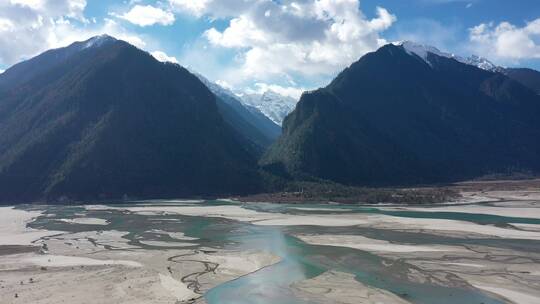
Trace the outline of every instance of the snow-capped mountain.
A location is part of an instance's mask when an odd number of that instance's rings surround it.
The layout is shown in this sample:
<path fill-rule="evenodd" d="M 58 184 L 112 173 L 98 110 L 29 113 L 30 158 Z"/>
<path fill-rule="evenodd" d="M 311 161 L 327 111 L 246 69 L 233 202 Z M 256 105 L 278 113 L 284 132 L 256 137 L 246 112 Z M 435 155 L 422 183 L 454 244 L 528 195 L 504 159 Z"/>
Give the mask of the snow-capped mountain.
<path fill-rule="evenodd" d="M 289 113 L 293 111 L 296 105 L 297 100 L 291 97 L 282 95 L 273 91 L 269 90 L 261 94 L 250 94 L 246 93 L 241 96 L 241 101 L 245 104 L 256 108 L 260 110 L 263 114 L 269 118 L 278 125 L 282 125 L 283 120 Z"/>
<path fill-rule="evenodd" d="M 426 45 L 420 44 L 410 41 L 403 41 L 396 44 L 403 47 L 408 53 L 412 55 L 416 55 L 422 59 L 427 63 L 431 65 L 428 59 L 428 53 L 432 53 L 436 55 L 445 57 L 450 58 L 455 58 L 456 55 L 440 51 L 437 47 Z"/>
<path fill-rule="evenodd" d="M 192 72 L 204 83 L 217 98 L 216 103 L 220 112 L 225 120 L 235 129 L 258 146 L 264 148 L 274 141 L 281 133 L 281 128 L 258 109 L 252 106 L 247 105 L 241 102 L 240 98 L 231 91 L 209 80 L 198 73 Z"/>
<path fill-rule="evenodd" d="M 401 46 L 410 54 L 414 54 L 421 58 L 427 63 L 431 65 L 428 59 L 428 53 L 432 53 L 436 55 L 454 59 L 460 62 L 471 65 L 475 66 L 482 69 L 494 72 L 501 72 L 504 68 L 501 67 L 494 64 L 487 59 L 476 55 L 472 55 L 468 57 L 462 57 L 454 54 L 441 51 L 437 48 L 429 45 L 425 45 L 417 43 L 410 41 L 404 41 L 396 43 Z"/>
<path fill-rule="evenodd" d="M 458 61 L 456 57 L 433 48 L 407 44 L 403 45 L 386 44 L 374 52 L 367 54 L 344 70 L 325 87 L 303 94 L 295 109 L 284 122 L 284 133 L 267 151 L 259 163 L 266 168 L 282 168 L 283 172 L 299 179 L 309 177 L 351 185 L 382 184 L 402 184 L 417 180 L 421 182 L 468 179 L 472 176 L 482 176 L 496 172 L 540 172 L 540 146 L 539 135 L 540 97 L 534 91 L 500 73 L 489 72 Z M 518 71 L 524 83 L 535 84 L 533 71 Z M 472 58 L 474 64 L 484 64 L 483 60 Z"/>
<path fill-rule="evenodd" d="M 464 63 L 475 66 L 484 70 L 486 70 L 494 72 L 500 72 L 505 69 L 501 67 L 494 64 L 486 58 L 475 55 L 472 55 L 466 58 L 457 57 L 456 59 L 461 62 Z"/>
<path fill-rule="evenodd" d="M 470 65 L 487 71 L 504 74 L 506 76 L 532 90 L 540 95 L 540 72 L 532 69 L 524 68 L 510 68 L 498 66 L 487 59 L 476 55 L 472 55 L 468 57 L 463 57 L 441 51 L 435 47 L 416 43 L 409 41 L 395 43 L 399 46 L 402 46 L 407 53 L 417 56 L 431 66 L 433 65 L 429 61 L 428 53 L 432 53 L 436 55 L 454 59 L 462 63 Z"/>
<path fill-rule="evenodd" d="M 255 115 L 261 114 L 279 126 L 281 126 L 283 120 L 288 114 L 294 110 L 297 100 L 291 97 L 285 96 L 270 90 L 267 91 L 262 94 L 252 93 L 244 93 L 240 95 L 236 94 L 230 90 L 210 81 L 203 76 L 195 72 L 191 71 L 193 73 L 217 96 L 221 98 L 225 102 L 229 104 L 236 103 L 243 105 L 246 109 Z"/>
<path fill-rule="evenodd" d="M 102 35 L 95 36 L 89 39 L 83 43 L 81 43 L 81 48 L 99 47 L 106 43 L 116 41 L 117 39 L 113 37 L 106 34 L 102 34 Z"/>

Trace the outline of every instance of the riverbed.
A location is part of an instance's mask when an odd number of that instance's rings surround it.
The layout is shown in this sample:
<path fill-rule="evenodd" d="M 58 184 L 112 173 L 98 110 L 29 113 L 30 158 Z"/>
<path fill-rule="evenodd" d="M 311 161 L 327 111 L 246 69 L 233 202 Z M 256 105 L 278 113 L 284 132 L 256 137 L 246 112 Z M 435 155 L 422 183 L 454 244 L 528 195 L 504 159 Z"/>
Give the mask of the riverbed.
<path fill-rule="evenodd" d="M 512 191 L 469 203 L 413 206 L 377 206 L 357 204 L 308 204 L 245 203 L 228 200 L 195 201 L 185 200 L 158 200 L 73 206 L 22 205 L 14 207 L 0 207 L 0 303 L 195 303 L 226 304 L 383 303 L 454 304 L 540 303 L 540 206 L 534 197 L 522 197 Z"/>

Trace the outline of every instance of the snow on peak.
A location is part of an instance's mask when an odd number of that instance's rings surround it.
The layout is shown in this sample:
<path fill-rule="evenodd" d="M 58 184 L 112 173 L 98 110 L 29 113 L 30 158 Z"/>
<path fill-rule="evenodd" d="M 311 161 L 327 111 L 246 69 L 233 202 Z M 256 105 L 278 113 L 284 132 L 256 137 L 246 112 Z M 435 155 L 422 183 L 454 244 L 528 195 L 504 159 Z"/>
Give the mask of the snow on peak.
<path fill-rule="evenodd" d="M 496 72 L 501 70 L 502 68 L 494 64 L 486 58 L 480 57 L 476 55 L 472 55 L 466 58 L 459 58 L 458 61 L 471 65 L 472 65 L 485 70 L 490 71 Z"/>
<path fill-rule="evenodd" d="M 291 97 L 282 95 L 274 91 L 269 90 L 258 92 L 250 92 L 236 93 L 220 84 L 209 80 L 200 74 L 192 71 L 191 72 L 196 76 L 216 95 L 220 97 L 228 97 L 223 99 L 223 101 L 228 103 L 228 99 L 232 98 L 239 101 L 241 104 L 249 109 L 253 109 L 259 113 L 261 113 L 278 125 L 281 126 L 284 118 L 291 112 L 294 110 L 297 100 Z"/>
<path fill-rule="evenodd" d="M 272 90 L 267 90 L 261 94 L 259 93 L 245 93 L 241 95 L 241 100 L 244 104 L 255 107 L 276 124 L 281 125 L 285 117 L 294 110 L 297 100 L 291 97 L 282 95 Z"/>
<path fill-rule="evenodd" d="M 218 83 L 217 82 L 213 82 L 208 79 L 201 74 L 200 74 L 189 69 L 188 69 L 191 73 L 195 75 L 206 86 L 216 95 L 221 96 L 229 96 L 233 98 L 236 98 L 236 94 L 234 93 L 229 89 L 224 87 Z"/>
<path fill-rule="evenodd" d="M 288 100 L 293 100 L 293 98 L 286 96 L 280 94 L 272 90 L 267 90 L 261 95 L 261 99 L 269 101 L 273 101 Z"/>
<path fill-rule="evenodd" d="M 115 38 L 106 34 L 102 34 L 102 35 L 95 36 L 85 41 L 83 48 L 98 47 L 102 45 L 107 42 L 116 40 Z"/>
<path fill-rule="evenodd" d="M 466 58 L 450 53 L 444 52 L 435 47 L 428 45 L 421 44 L 410 41 L 402 41 L 395 44 L 401 46 L 411 55 L 416 55 L 422 59 L 431 66 L 431 64 L 428 59 L 428 53 L 430 53 L 443 57 L 454 59 L 462 63 L 470 65 L 475 66 L 481 69 L 494 72 L 500 71 L 502 68 L 494 64 L 487 59 L 476 55 L 472 55 Z"/>
<path fill-rule="evenodd" d="M 439 56 L 450 58 L 456 57 L 452 54 L 446 53 L 441 51 L 435 47 L 427 45 L 420 44 L 410 41 L 402 41 L 397 44 L 400 45 L 410 54 L 414 54 L 418 56 L 423 59 L 426 63 L 430 64 L 427 58 L 428 57 L 428 53 L 432 53 Z"/>

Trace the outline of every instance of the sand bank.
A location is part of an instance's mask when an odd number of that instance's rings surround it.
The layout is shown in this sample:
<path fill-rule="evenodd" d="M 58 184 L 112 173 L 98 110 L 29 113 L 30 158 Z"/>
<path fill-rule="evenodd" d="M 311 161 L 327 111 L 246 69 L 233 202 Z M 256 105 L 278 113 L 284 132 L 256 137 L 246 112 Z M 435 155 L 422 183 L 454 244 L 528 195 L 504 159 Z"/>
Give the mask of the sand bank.
<path fill-rule="evenodd" d="M 150 246 L 160 247 L 177 248 L 195 246 L 198 245 L 194 243 L 182 242 L 172 242 L 162 241 L 144 240 L 140 240 L 139 243 Z"/>
<path fill-rule="evenodd" d="M 513 302 L 517 304 L 538 304 L 540 301 L 540 296 L 531 295 L 522 292 L 509 289 L 501 287 L 489 286 L 472 283 L 474 287 L 496 294 Z"/>
<path fill-rule="evenodd" d="M 312 208 L 308 207 L 289 207 L 289 209 L 291 209 L 303 211 L 319 211 L 338 212 L 347 212 L 351 211 L 351 209 L 341 208 L 326 208 L 316 207 Z"/>
<path fill-rule="evenodd" d="M 501 207 L 496 207 L 481 205 L 465 205 L 461 206 L 451 206 L 429 207 L 422 208 L 414 207 L 385 207 L 380 209 L 384 210 L 403 211 L 435 212 L 453 212 L 473 214 L 484 214 L 502 216 L 510 217 L 527 218 L 540 219 L 540 208 L 523 208 Z"/>
<path fill-rule="evenodd" d="M 488 191 L 484 193 L 486 196 L 498 199 L 507 201 L 512 200 L 519 200 L 517 201 L 523 200 L 527 201 L 529 200 L 533 200 L 537 201 L 540 200 L 540 191 L 535 189 L 536 190 L 514 190 Z"/>
<path fill-rule="evenodd" d="M 470 222 L 454 220 L 422 218 L 411 218 L 381 215 L 371 215 L 369 218 L 370 227 L 401 230 L 424 230 L 446 232 L 450 233 L 457 232 L 468 235 L 471 237 L 496 237 L 514 239 L 525 239 L 540 240 L 540 233 L 538 232 L 503 228 L 489 225 L 482 225 Z"/>
<path fill-rule="evenodd" d="M 157 229 L 153 229 L 148 232 L 165 235 L 167 235 L 176 240 L 188 241 L 193 240 L 197 240 L 198 238 L 189 237 L 184 234 L 185 233 L 179 232 L 170 232 L 162 230 Z"/>
<path fill-rule="evenodd" d="M 366 220 L 358 216 L 338 217 L 334 215 L 293 215 L 255 211 L 236 205 L 226 205 L 222 206 L 194 206 L 186 207 L 164 206 L 132 207 L 89 206 L 90 210 L 103 210 L 114 209 L 127 211 L 145 215 L 152 214 L 175 214 L 195 216 L 218 217 L 247 222 L 250 222 L 256 225 L 280 226 L 293 225 L 333 226 L 350 226 L 369 223 Z"/>
<path fill-rule="evenodd" d="M 209 254 L 205 256 L 206 260 L 219 264 L 217 272 L 228 275 L 235 276 L 240 276 L 254 272 L 260 269 L 279 262 L 280 261 L 280 257 L 264 251 L 250 251 L 246 252 L 238 251 L 234 251 L 230 252 L 225 252 L 214 254 Z"/>
<path fill-rule="evenodd" d="M 26 224 L 43 213 L 39 211 L 30 211 L 15 209 L 12 207 L 0 207 L 0 245 L 31 245 L 32 242 L 46 236 L 62 233 L 61 231 L 57 231 L 39 230 L 28 228 Z"/>
<path fill-rule="evenodd" d="M 33 264 L 38 266 L 51 267 L 62 267 L 85 266 L 92 266 L 115 265 L 121 265 L 129 267 L 142 267 L 142 264 L 134 261 L 122 260 L 103 260 L 95 259 L 84 257 L 68 256 L 50 255 L 38 255 L 21 260 L 24 262 Z"/>
<path fill-rule="evenodd" d="M 373 239 L 357 235 L 317 235 L 295 235 L 303 241 L 310 244 L 332 246 L 345 247 L 372 252 L 392 252 L 396 253 L 417 252 L 456 252 L 463 251 L 464 248 L 448 246 L 441 246 L 439 245 L 435 246 L 419 245 L 397 244 L 382 240 Z"/>
<path fill-rule="evenodd" d="M 81 217 L 83 218 L 64 219 L 60 219 L 60 221 L 77 224 L 90 225 L 108 225 L 109 222 L 107 220 L 98 218 L 87 218 Z"/>
<path fill-rule="evenodd" d="M 420 218 L 411 218 L 383 215 L 361 214 L 299 215 L 260 212 L 248 209 L 235 205 L 226 205 L 224 206 L 194 206 L 186 207 L 164 206 L 132 207 L 109 207 L 105 206 L 106 210 L 112 208 L 142 214 L 154 213 L 159 214 L 176 214 L 196 216 L 219 217 L 235 220 L 249 222 L 256 225 L 281 226 L 297 226 L 301 225 L 322 226 L 367 226 L 385 229 L 408 230 L 424 230 L 467 233 L 477 237 L 483 235 L 490 237 L 498 237 L 516 239 L 527 239 L 540 240 L 540 232 L 527 231 L 497 227 L 488 225 L 481 225 L 470 222 L 455 220 Z"/>
<path fill-rule="evenodd" d="M 293 288 L 297 290 L 300 296 L 308 300 L 312 300 L 318 303 L 362 304 L 377 304 L 381 303 L 404 304 L 410 303 L 403 299 L 387 291 L 365 285 L 355 280 L 353 275 L 340 272 L 330 271 L 314 278 L 293 284 Z"/>
<path fill-rule="evenodd" d="M 67 233 L 52 237 L 47 242 L 49 247 L 53 246 L 57 243 L 62 246 L 69 246 L 74 247 L 79 250 L 90 252 L 98 250 L 102 250 L 107 248 L 122 249 L 134 249 L 139 247 L 129 244 L 129 239 L 123 238 L 130 232 L 113 230 L 105 230 L 103 231 L 92 231 L 73 233 Z M 72 248 L 66 251 L 72 250 L 75 248 Z"/>
<path fill-rule="evenodd" d="M 160 273 L 159 276 L 162 287 L 169 292 L 179 301 L 185 301 L 199 297 L 199 295 L 195 293 L 191 290 L 183 283 L 173 278 L 169 275 L 164 275 Z"/>

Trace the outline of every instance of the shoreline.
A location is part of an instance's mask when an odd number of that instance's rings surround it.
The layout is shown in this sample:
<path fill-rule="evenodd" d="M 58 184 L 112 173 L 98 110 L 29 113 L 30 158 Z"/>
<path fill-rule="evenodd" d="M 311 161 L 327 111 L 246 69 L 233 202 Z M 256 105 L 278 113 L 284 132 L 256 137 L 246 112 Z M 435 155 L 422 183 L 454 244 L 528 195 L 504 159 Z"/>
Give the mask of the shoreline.
<path fill-rule="evenodd" d="M 485 195 L 485 192 L 498 192 L 504 196 L 504 192 L 518 191 L 525 193 L 529 190 L 535 191 L 540 189 L 540 178 L 514 180 L 510 179 L 480 181 L 474 180 L 444 184 L 396 186 L 392 187 L 376 187 L 346 186 L 338 184 L 332 185 L 328 191 L 287 191 L 265 192 L 242 195 L 222 195 L 174 197 L 150 198 L 146 197 L 94 199 L 55 200 L 49 201 L 45 199 L 41 200 L 0 202 L 0 207 L 7 207 L 15 205 L 28 205 L 32 206 L 51 205 L 96 205 L 103 203 L 119 205 L 128 204 L 151 205 L 159 204 L 166 205 L 176 205 L 183 203 L 190 205 L 212 200 L 247 203 L 264 203 L 262 202 L 292 204 L 297 203 L 338 204 L 391 205 L 412 205 L 441 204 L 464 205 L 473 203 L 492 203 L 501 200 L 499 196 L 492 197 Z M 515 200 L 526 200 L 526 196 L 516 196 Z M 528 199 L 539 199 L 538 195 Z M 346 194 L 350 192 L 354 194 Z"/>

